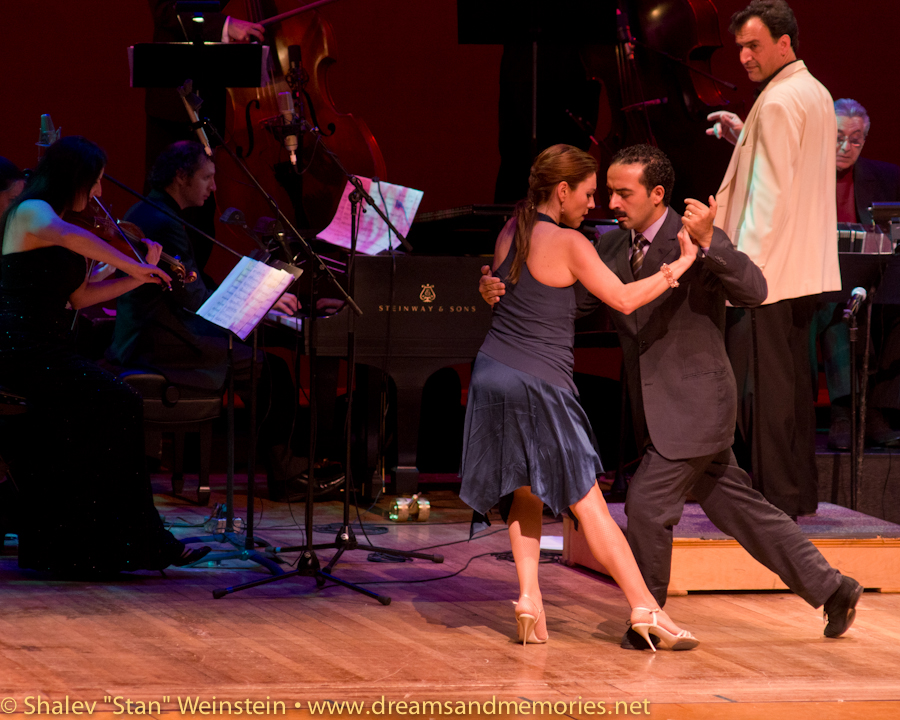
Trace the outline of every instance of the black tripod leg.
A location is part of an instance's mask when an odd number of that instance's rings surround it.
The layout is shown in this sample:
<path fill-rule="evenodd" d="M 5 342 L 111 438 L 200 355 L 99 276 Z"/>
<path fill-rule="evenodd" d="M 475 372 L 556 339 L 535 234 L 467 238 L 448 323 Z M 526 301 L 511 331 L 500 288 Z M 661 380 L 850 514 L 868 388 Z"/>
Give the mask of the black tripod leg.
<path fill-rule="evenodd" d="M 268 583 L 277 580 L 281 580 L 300 575 L 310 575 L 305 570 L 299 569 L 294 570 L 282 573 L 276 576 L 272 576 L 253 581 L 239 585 L 216 590 L 213 591 L 213 597 L 218 599 L 230 594 Z"/>
<path fill-rule="evenodd" d="M 354 584 L 340 579 L 321 570 L 318 575 L 347 588 L 368 596 L 379 601 L 383 605 L 389 605 L 391 602 L 391 598 L 386 596 L 380 595 Z"/>
<path fill-rule="evenodd" d="M 323 573 L 330 573 L 337 562 L 344 552 L 346 550 L 350 550 L 355 548 L 351 547 L 343 547 L 342 545 L 324 568 Z"/>
<path fill-rule="evenodd" d="M 297 576 L 315 577 L 319 574 L 320 567 L 318 559 L 314 552 L 308 551 L 301 556 L 298 562 L 298 567 L 294 570 L 286 572 L 280 572 L 280 574 L 235 586 L 228 587 L 213 591 L 213 597 L 217 599 L 221 598 L 227 595 L 275 581 Z"/>

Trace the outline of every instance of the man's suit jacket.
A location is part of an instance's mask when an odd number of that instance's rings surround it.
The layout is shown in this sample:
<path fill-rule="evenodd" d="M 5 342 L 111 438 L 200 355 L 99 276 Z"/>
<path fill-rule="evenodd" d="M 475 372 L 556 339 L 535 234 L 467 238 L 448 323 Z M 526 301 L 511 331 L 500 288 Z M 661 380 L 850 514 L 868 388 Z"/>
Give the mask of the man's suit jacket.
<path fill-rule="evenodd" d="M 740 306 L 756 306 L 764 300 L 767 293 L 763 273 L 742 253 L 738 252 L 723 231 L 716 229 L 705 259 L 699 260 L 679 279 L 679 287 L 666 291 L 657 299 L 627 316 L 608 307 L 617 329 L 623 351 L 628 387 L 638 432 L 642 434 L 644 421 L 654 447 L 668 459 L 682 459 L 710 455 L 732 446 L 736 415 L 736 384 L 724 344 L 725 300 Z M 682 226 L 680 215 L 671 210 L 647 251 L 641 273 L 644 278 L 658 271 L 662 263 L 671 263 L 681 255 L 677 235 Z M 633 282 L 629 256 L 631 232 L 619 229 L 603 234 L 596 243 L 601 258 L 623 282 Z M 579 311 L 600 303 L 592 296 L 579 304 Z"/>
<path fill-rule="evenodd" d="M 873 221 L 872 216 L 868 209 L 873 202 L 900 202 L 900 166 L 890 163 L 859 158 L 854 166 L 853 172 L 854 190 L 857 213 L 861 223 L 871 225 Z"/>
<path fill-rule="evenodd" d="M 768 284 L 766 304 L 841 288 L 837 241 L 835 142 L 837 129 L 832 98 L 826 89 L 811 75 L 801 60 L 784 67 L 766 86 L 752 107 L 737 143 L 717 196 L 719 206 L 716 222 L 741 251 L 745 253 L 762 269 Z"/>

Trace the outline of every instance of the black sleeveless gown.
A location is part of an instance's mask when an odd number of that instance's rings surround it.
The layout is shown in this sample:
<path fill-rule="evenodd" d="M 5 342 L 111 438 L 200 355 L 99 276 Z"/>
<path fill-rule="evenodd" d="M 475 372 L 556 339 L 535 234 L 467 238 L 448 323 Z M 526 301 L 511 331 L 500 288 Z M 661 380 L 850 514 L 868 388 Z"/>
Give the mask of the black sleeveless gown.
<path fill-rule="evenodd" d="M 57 245 L 0 257 L 0 384 L 28 399 L 26 414 L 6 417 L 0 429 L 0 452 L 9 464 L 21 492 L 22 512 L 19 523 L 19 567 L 73 575 L 91 575 L 143 569 L 162 569 L 178 557 L 183 547 L 164 527 L 153 503 L 150 481 L 144 463 L 141 396 L 94 363 L 76 353 L 70 328 L 73 313 L 65 308 L 70 294 L 84 281 L 86 266 L 83 257 Z"/>

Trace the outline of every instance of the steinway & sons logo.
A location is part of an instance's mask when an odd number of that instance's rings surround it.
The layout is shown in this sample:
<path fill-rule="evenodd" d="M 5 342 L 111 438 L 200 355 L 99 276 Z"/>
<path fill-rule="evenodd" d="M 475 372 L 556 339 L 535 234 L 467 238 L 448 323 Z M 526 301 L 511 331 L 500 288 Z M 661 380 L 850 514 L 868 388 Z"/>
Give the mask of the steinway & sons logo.
<path fill-rule="evenodd" d="M 476 305 L 451 304 L 446 306 L 434 304 L 437 297 L 434 284 L 422 284 L 419 296 L 420 304 L 397 304 L 393 305 L 383 304 L 378 305 L 378 312 L 429 313 L 433 312 L 444 313 L 477 313 Z"/>

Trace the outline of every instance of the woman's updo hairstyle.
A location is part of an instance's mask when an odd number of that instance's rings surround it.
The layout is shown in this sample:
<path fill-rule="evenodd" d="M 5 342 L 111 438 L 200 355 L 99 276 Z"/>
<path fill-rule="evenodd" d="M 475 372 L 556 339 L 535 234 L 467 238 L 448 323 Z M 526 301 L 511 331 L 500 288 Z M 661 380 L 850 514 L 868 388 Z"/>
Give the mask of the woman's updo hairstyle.
<path fill-rule="evenodd" d="M 70 210 L 79 198 L 87 196 L 105 168 L 107 157 L 101 147 L 81 136 L 70 136 L 58 140 L 49 147 L 28 179 L 25 189 L 12 203 L 0 220 L 0 239 L 9 221 L 22 203 L 32 199 L 42 200 L 48 203 L 57 214 Z"/>
<path fill-rule="evenodd" d="M 515 254 L 509 274 L 505 282 L 515 284 L 519 279 L 522 266 L 527 259 L 530 247 L 530 240 L 537 217 L 537 206 L 542 205 L 549 200 L 561 182 L 567 182 L 570 188 L 574 188 L 592 175 L 596 174 L 598 167 L 596 160 L 587 153 L 573 146 L 558 143 L 548 148 L 538 155 L 531 168 L 528 193 L 525 200 L 520 201 L 516 206 Z"/>

